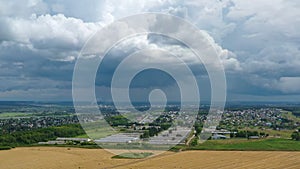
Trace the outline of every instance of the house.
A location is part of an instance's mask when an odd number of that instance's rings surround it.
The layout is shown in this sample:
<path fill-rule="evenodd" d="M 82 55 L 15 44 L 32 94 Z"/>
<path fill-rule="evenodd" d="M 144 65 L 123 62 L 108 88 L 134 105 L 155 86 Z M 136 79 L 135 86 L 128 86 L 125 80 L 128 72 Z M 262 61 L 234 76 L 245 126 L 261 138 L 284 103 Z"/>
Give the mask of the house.
<path fill-rule="evenodd" d="M 238 132 L 233 132 L 226 130 L 222 129 L 220 130 L 216 130 L 212 131 L 212 134 L 223 134 L 221 135 L 227 134 L 231 134 L 231 133 L 235 134 Z"/>
<path fill-rule="evenodd" d="M 214 140 L 223 139 L 227 139 L 227 137 L 223 135 L 218 134 L 214 134 L 211 138 Z"/>
<path fill-rule="evenodd" d="M 66 142 L 70 141 L 75 142 L 80 142 L 80 143 L 84 142 L 88 142 L 93 141 L 91 139 L 87 138 L 63 138 L 59 137 L 55 140 L 58 141 L 62 141 Z"/>
<path fill-rule="evenodd" d="M 249 139 L 259 139 L 261 137 L 257 136 L 249 136 Z"/>
<path fill-rule="evenodd" d="M 45 142 L 38 142 L 39 145 L 58 145 L 61 144 L 59 145 L 64 144 L 66 143 L 63 141 L 49 141 Z"/>

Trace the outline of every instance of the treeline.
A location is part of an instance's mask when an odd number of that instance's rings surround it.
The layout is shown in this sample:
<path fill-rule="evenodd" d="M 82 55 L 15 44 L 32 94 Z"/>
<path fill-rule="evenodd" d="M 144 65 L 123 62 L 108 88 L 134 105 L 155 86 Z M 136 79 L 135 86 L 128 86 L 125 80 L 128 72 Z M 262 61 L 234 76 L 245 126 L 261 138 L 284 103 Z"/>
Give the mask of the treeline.
<path fill-rule="evenodd" d="M 248 131 L 242 130 L 240 131 L 234 131 L 237 133 L 231 133 L 230 136 L 231 138 L 235 137 L 242 138 L 249 138 L 251 136 L 255 136 L 266 137 L 269 135 L 263 132 L 253 131 Z"/>
<path fill-rule="evenodd" d="M 58 126 L 54 127 L 42 128 L 29 131 L 20 131 L 9 134 L 4 134 L 0 135 L 0 146 L 10 146 L 12 147 L 24 145 L 28 145 L 44 141 L 53 140 L 57 138 L 58 137 L 74 137 L 78 135 L 85 134 L 85 133 L 80 124 L 67 124 L 69 125 Z"/>
<path fill-rule="evenodd" d="M 173 124 L 169 123 L 164 123 L 160 124 L 159 125 L 157 124 L 156 126 L 152 126 L 147 129 L 145 127 L 141 130 L 144 130 L 144 132 L 140 137 L 141 139 L 146 138 L 147 138 L 151 137 L 156 136 L 161 132 L 165 130 L 168 130 L 171 126 Z"/>
<path fill-rule="evenodd" d="M 115 115 L 113 116 L 109 116 L 105 117 L 105 120 L 112 126 L 124 125 L 127 126 L 131 125 L 130 121 L 128 119 L 121 115 Z"/>
<path fill-rule="evenodd" d="M 156 136 L 161 132 L 165 130 L 168 130 L 172 125 L 172 119 L 170 115 L 161 115 L 156 119 L 153 121 L 155 122 L 149 123 L 149 127 L 147 130 L 144 126 L 142 129 L 144 131 L 140 138 L 143 139 L 151 137 Z"/>
<path fill-rule="evenodd" d="M 10 150 L 11 148 L 12 147 L 6 146 L 0 146 L 0 150 Z"/>
<path fill-rule="evenodd" d="M 300 117 L 300 107 L 296 106 L 298 107 L 285 107 L 281 108 L 284 109 L 284 110 L 292 112 L 292 114 L 298 117 Z"/>

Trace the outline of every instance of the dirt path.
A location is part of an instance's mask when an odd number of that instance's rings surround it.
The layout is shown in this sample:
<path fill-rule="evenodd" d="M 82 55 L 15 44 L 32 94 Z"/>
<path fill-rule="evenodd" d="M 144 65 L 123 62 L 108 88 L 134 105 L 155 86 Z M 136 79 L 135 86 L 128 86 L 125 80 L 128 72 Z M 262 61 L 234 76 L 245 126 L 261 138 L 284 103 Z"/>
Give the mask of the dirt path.
<path fill-rule="evenodd" d="M 186 145 L 189 145 L 191 141 L 195 136 L 196 135 L 192 135 L 188 140 L 186 143 Z"/>

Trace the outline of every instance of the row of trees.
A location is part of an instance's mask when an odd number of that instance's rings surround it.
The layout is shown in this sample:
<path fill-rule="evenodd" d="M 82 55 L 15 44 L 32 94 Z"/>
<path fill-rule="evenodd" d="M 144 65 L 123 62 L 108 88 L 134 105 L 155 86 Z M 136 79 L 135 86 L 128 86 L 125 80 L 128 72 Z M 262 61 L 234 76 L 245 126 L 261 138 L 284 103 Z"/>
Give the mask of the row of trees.
<path fill-rule="evenodd" d="M 37 143 L 42 141 L 46 141 L 55 139 L 58 137 L 74 137 L 78 135 L 85 134 L 85 133 L 80 124 L 68 124 L 70 125 L 66 125 L 54 127 L 42 128 L 29 131 L 20 131 L 9 134 L 6 134 L 0 135 L 0 146 L 12 146 L 27 145 Z"/>
<path fill-rule="evenodd" d="M 111 116 L 106 116 L 105 119 L 111 126 L 114 126 L 123 125 L 127 126 L 131 125 L 128 119 L 121 115 L 115 115 Z"/>
<path fill-rule="evenodd" d="M 240 131 L 234 131 L 237 133 L 230 133 L 230 137 L 233 138 L 233 137 L 244 138 L 249 138 L 251 136 L 259 136 L 266 137 L 269 135 L 263 132 L 253 131 L 248 131 L 242 130 Z"/>
<path fill-rule="evenodd" d="M 164 115 L 160 115 L 156 120 L 155 118 L 154 122 L 149 124 L 149 128 L 147 129 L 143 128 L 144 132 L 140 137 L 142 139 L 152 137 L 156 135 L 156 136 L 161 132 L 165 130 L 168 130 L 172 125 L 172 119 L 170 115 L 166 114 Z"/>
<path fill-rule="evenodd" d="M 145 129 L 143 134 L 139 137 L 142 138 L 147 138 L 152 137 L 156 135 L 157 137 L 158 133 L 159 133 L 170 128 L 171 127 L 171 123 L 163 123 L 156 126 L 157 127 L 153 126 L 149 127 L 147 130 Z"/>

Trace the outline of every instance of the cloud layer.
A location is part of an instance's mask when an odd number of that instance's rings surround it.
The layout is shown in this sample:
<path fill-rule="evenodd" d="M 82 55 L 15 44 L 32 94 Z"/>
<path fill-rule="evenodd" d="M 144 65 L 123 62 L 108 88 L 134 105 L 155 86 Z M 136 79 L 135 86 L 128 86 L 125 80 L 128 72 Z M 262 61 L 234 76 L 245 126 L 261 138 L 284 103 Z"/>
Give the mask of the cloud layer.
<path fill-rule="evenodd" d="M 280 0 L 249 1 L 231 0 L 178 1 L 170 0 L 113 1 L 70 1 L 27 0 L 21 1 L 0 1 L 0 99 L 5 100 L 54 100 L 58 99 L 71 100 L 71 84 L 73 68 L 77 57 L 86 40 L 99 29 L 119 18 L 143 12 L 160 12 L 172 14 L 186 19 L 207 33 L 207 37 L 213 42 L 221 58 L 227 74 L 228 90 L 228 99 L 235 99 L 239 96 L 243 100 L 251 100 L 257 97 L 263 97 L 267 100 L 275 97 L 284 100 L 289 100 L 287 95 L 293 95 L 292 100 L 298 99 L 300 94 L 299 80 L 300 74 L 300 19 L 299 2 L 295 0 L 288 1 Z M 189 51 L 183 44 L 158 36 L 142 36 L 124 42 L 112 50 L 103 71 L 104 75 L 109 76 L 112 72 L 114 64 L 118 62 L 118 56 L 123 56 L 135 50 L 147 47 L 167 49 L 185 57 L 189 62 Z M 196 66 L 195 72 L 203 72 L 202 68 Z M 107 87 L 99 81 L 99 88 Z M 197 76 L 205 78 L 205 73 Z M 43 94 L 37 95 L 38 91 Z"/>

